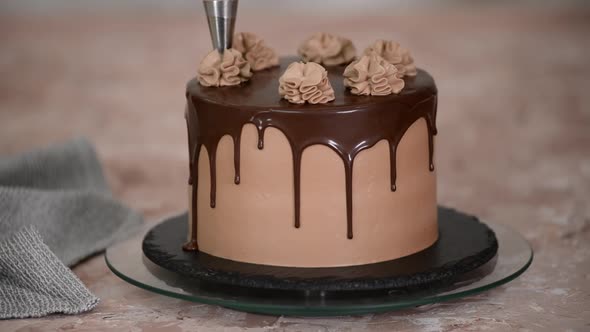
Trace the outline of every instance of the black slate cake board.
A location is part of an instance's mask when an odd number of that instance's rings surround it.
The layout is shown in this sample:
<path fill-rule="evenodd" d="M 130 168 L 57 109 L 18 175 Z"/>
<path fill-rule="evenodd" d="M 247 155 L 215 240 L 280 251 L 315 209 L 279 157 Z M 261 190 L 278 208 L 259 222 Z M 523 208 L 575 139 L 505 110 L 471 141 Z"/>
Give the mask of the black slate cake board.
<path fill-rule="evenodd" d="M 282 267 L 244 263 L 221 258 L 199 252 L 186 252 L 182 250 L 182 245 L 186 240 L 188 229 L 188 213 L 167 219 L 150 230 L 144 238 L 142 247 L 145 256 L 155 264 L 170 271 L 211 283 L 271 290 L 308 291 L 358 291 L 389 290 L 408 291 L 433 287 L 440 287 L 483 265 L 497 255 L 498 243 L 492 230 L 473 216 L 449 208 L 438 207 L 439 239 L 434 245 L 420 252 L 394 260 L 378 263 L 346 267 L 310 268 Z"/>

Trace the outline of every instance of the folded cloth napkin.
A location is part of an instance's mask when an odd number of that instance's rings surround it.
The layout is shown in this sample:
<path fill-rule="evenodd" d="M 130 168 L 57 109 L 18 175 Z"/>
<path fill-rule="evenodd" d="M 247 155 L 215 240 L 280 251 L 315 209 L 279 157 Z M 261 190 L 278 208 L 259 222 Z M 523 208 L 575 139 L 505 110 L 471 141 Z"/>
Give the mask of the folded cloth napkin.
<path fill-rule="evenodd" d="M 38 317 L 53 313 L 73 314 L 87 311 L 95 307 L 99 301 L 66 266 L 71 266 L 90 256 L 103 250 L 112 243 L 130 236 L 140 228 L 141 216 L 117 202 L 110 193 L 95 151 L 89 142 L 82 138 L 69 142 L 11 157 L 0 157 L 0 319 Z"/>

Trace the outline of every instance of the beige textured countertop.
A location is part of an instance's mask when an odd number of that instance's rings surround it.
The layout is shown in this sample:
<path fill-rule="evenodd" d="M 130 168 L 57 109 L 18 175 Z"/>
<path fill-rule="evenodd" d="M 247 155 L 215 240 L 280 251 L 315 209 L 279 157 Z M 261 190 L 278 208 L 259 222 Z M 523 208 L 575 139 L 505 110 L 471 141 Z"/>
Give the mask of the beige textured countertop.
<path fill-rule="evenodd" d="M 84 315 L 1 321 L 0 331 L 70 330 L 173 331 L 196 330 L 263 331 L 296 330 L 342 331 L 365 329 L 380 330 L 584 330 L 590 330 L 590 81 L 590 9 L 567 10 L 547 7 L 468 10 L 417 10 L 401 15 L 368 18 L 275 16 L 264 20 L 252 13 L 241 17 L 237 28 L 257 32 L 282 54 L 294 54 L 298 42 L 316 30 L 336 31 L 353 39 L 361 50 L 366 46 L 365 38 L 397 38 L 413 52 L 418 65 L 429 70 L 436 79 L 440 90 L 436 160 L 439 177 L 439 201 L 492 221 L 508 224 L 525 235 L 535 249 L 535 262 L 523 276 L 505 286 L 470 298 L 390 313 L 332 318 L 275 317 L 242 313 L 213 306 L 192 303 L 153 294 L 123 282 L 109 271 L 100 255 L 76 267 L 75 272 L 102 301 L 96 309 Z M 0 17 L 0 153 L 12 153 L 79 135 L 88 136 L 96 145 L 115 194 L 127 204 L 143 212 L 149 222 L 186 208 L 187 149 L 183 110 L 185 82 L 195 73 L 197 63 L 209 46 L 208 30 L 199 13 L 163 14 L 129 12 L 113 15 L 82 15 L 29 18 Z"/>

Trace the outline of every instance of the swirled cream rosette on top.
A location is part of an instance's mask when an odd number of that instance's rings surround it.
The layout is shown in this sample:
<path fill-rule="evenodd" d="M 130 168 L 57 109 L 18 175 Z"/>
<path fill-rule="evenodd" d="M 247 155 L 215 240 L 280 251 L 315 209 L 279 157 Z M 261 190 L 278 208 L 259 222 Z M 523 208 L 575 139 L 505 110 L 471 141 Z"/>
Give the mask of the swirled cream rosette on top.
<path fill-rule="evenodd" d="M 334 91 L 328 79 L 326 70 L 319 64 L 312 62 L 302 63 L 304 62 L 295 62 L 290 64 L 283 75 L 279 79 L 279 93 L 281 97 L 292 103 L 299 104 L 307 103 L 314 104 L 326 103 L 335 99 Z"/>
<path fill-rule="evenodd" d="M 381 96 L 398 93 L 404 88 L 405 83 L 396 67 L 380 56 L 375 54 L 365 55 L 348 65 L 345 69 L 344 74 L 344 85 L 350 88 L 351 93 L 357 95 L 366 95 Z"/>
<path fill-rule="evenodd" d="M 400 77 L 409 76 L 414 76 L 418 73 L 413 58 L 408 50 L 400 46 L 400 44 L 394 41 L 378 40 L 364 50 L 364 55 L 368 55 L 375 54 L 380 56 L 397 68 Z"/>
<path fill-rule="evenodd" d="M 252 33 L 246 32 L 236 33 L 233 39 L 233 48 L 234 48 L 243 54 L 244 58 L 248 61 L 253 71 L 258 71 L 277 66 L 279 65 L 279 58 L 275 51 L 266 45 L 263 39 Z"/>
<path fill-rule="evenodd" d="M 218 87 L 238 85 L 250 79 L 252 75 L 250 64 L 245 60 L 240 52 L 234 49 L 226 49 L 222 55 L 216 49 L 209 53 L 201 62 L 198 69 L 198 80 L 201 85 L 209 87 Z"/>
<path fill-rule="evenodd" d="M 327 66 L 333 66 L 350 63 L 356 57 L 356 50 L 351 40 L 326 33 L 316 33 L 303 42 L 303 44 L 299 47 L 298 52 L 305 62 L 309 61 L 318 63 Z"/>

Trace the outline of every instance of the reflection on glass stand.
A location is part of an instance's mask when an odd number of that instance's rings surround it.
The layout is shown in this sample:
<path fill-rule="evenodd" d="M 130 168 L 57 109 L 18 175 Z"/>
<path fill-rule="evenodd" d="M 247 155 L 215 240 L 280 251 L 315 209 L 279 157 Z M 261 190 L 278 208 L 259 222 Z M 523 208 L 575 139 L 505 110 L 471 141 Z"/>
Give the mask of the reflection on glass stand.
<path fill-rule="evenodd" d="M 495 258 L 481 267 L 464 275 L 449 286 L 421 291 L 404 292 L 396 291 L 377 291 L 315 292 L 264 290 L 251 288 L 213 284 L 186 277 L 159 267 L 144 257 L 141 248 L 143 235 L 119 244 L 107 250 L 105 257 L 108 266 L 117 276 L 130 283 L 141 288 L 164 295 L 200 303 L 213 304 L 242 311 L 279 315 L 326 316 L 373 313 L 396 310 L 455 299 L 482 292 L 502 285 L 521 275 L 531 264 L 533 257 L 533 252 L 527 241 L 518 233 L 505 225 L 486 223 L 495 233 L 499 243 L 498 253 Z"/>

